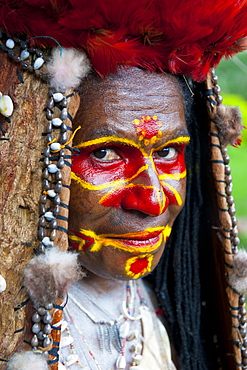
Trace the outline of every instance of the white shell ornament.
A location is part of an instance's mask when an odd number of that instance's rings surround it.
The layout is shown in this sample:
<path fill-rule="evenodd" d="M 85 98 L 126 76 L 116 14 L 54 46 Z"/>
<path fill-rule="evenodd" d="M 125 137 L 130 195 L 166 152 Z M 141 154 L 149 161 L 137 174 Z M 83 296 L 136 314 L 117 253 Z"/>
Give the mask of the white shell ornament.
<path fill-rule="evenodd" d="M 33 66 L 35 70 L 36 68 L 36 70 L 40 68 L 41 68 L 44 63 L 44 59 L 40 57 L 38 57 L 35 61 Z"/>
<path fill-rule="evenodd" d="M 9 39 L 7 40 L 5 45 L 10 49 L 13 49 L 15 45 L 15 43 L 13 39 Z"/>
<path fill-rule="evenodd" d="M 0 293 L 6 290 L 6 281 L 2 275 L 0 275 Z"/>
<path fill-rule="evenodd" d="M 7 95 L 2 95 L 2 93 L 0 93 L 0 112 L 3 116 L 8 117 L 12 115 L 13 111 L 13 103 L 11 98 Z"/>
<path fill-rule="evenodd" d="M 65 362 L 67 366 L 71 366 L 77 362 L 78 360 L 78 355 L 70 354 L 72 355 L 68 355 L 65 360 Z"/>
<path fill-rule="evenodd" d="M 21 60 L 26 60 L 30 55 L 30 53 L 26 50 L 22 50 L 21 54 L 20 55 Z"/>
<path fill-rule="evenodd" d="M 63 100 L 64 97 L 62 93 L 54 93 L 53 96 L 55 102 L 59 102 Z"/>
<path fill-rule="evenodd" d="M 122 355 L 120 355 L 117 360 L 116 362 L 116 366 L 117 370 L 122 370 L 126 368 L 126 360 L 124 356 Z"/>

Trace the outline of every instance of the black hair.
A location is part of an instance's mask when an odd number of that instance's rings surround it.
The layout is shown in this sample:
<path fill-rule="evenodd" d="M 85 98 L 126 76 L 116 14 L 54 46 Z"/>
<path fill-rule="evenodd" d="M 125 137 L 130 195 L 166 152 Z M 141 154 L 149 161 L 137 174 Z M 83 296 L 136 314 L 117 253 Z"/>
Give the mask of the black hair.
<path fill-rule="evenodd" d="M 208 321 L 213 326 L 210 316 L 205 323 L 202 303 L 203 297 L 202 286 L 206 284 L 206 276 L 202 277 L 200 261 L 201 257 L 200 247 L 202 235 L 202 227 L 208 236 L 209 223 L 204 212 L 206 207 L 205 200 L 207 196 L 204 181 L 211 181 L 207 177 L 210 171 L 209 162 L 208 123 L 207 119 L 206 106 L 203 94 L 204 85 L 198 84 L 193 86 L 194 97 L 186 84 L 184 78 L 178 78 L 183 90 L 185 106 L 186 121 L 191 140 L 186 150 L 187 179 L 186 198 L 184 206 L 174 224 L 171 235 L 167 243 L 162 257 L 151 278 L 157 296 L 164 313 L 172 341 L 175 346 L 179 359 L 179 365 L 182 370 L 202 370 L 218 368 L 218 355 L 213 343 L 214 327 L 207 328 Z M 211 243 L 206 238 L 203 244 Z"/>

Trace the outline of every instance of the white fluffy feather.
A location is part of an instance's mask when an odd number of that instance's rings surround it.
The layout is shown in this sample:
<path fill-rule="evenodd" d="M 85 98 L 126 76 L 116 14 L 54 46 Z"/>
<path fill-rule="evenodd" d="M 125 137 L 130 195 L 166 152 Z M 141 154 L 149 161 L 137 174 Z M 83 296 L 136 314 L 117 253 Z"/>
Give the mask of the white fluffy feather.
<path fill-rule="evenodd" d="M 247 290 L 247 252 L 244 250 L 239 250 L 237 254 L 234 256 L 233 263 L 233 271 L 230 277 L 230 280 L 233 287 L 241 294 L 246 294 Z"/>
<path fill-rule="evenodd" d="M 48 366 L 46 361 L 44 357 L 40 354 L 36 354 L 30 351 L 26 351 L 28 352 L 22 352 L 14 354 L 10 359 L 7 365 L 7 366 L 6 370 L 34 370 L 32 369 L 39 370 L 48 370 Z"/>
<path fill-rule="evenodd" d="M 63 300 L 66 294 L 70 284 L 81 276 L 80 268 L 77 264 L 77 254 L 70 252 L 65 252 L 61 251 L 56 247 L 46 250 L 45 254 L 40 255 L 35 257 L 29 261 L 24 272 L 24 283 L 31 298 L 36 306 L 44 306 L 48 303 L 54 303 L 60 300 Z"/>
<path fill-rule="evenodd" d="M 69 88 L 74 88 L 78 86 L 83 78 L 89 73 L 90 69 L 90 63 L 85 53 L 74 49 L 69 49 L 63 48 L 61 53 L 61 48 L 54 48 L 52 54 L 52 59 L 47 65 L 47 69 L 50 76 L 50 86 L 55 88 L 59 91 L 64 91 Z"/>

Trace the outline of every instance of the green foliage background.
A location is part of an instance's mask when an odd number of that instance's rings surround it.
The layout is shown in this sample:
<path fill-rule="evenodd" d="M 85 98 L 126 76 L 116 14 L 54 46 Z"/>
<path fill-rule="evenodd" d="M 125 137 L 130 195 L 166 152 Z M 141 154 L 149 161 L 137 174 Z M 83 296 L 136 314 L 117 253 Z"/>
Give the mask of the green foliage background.
<path fill-rule="evenodd" d="M 219 84 L 222 90 L 221 94 L 223 97 L 223 103 L 229 105 L 237 106 L 240 108 L 242 115 L 243 125 L 247 127 L 247 52 L 244 52 L 230 60 L 226 61 L 222 61 L 216 71 L 216 73 L 219 79 Z M 235 201 L 239 223 L 239 227 L 241 242 L 241 247 L 245 247 L 247 250 L 247 128 L 243 132 L 243 140 L 240 148 L 228 147 L 228 150 L 231 160 L 230 164 L 232 169 L 233 183 L 233 194 Z"/>

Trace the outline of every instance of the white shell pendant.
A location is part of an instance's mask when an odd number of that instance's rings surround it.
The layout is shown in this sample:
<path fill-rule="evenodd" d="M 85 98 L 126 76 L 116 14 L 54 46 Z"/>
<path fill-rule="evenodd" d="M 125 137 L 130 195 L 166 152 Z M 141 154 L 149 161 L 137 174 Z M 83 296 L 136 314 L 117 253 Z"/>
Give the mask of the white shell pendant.
<path fill-rule="evenodd" d="M 44 63 L 44 59 L 40 57 L 38 57 L 35 61 L 33 66 L 35 70 L 36 68 L 36 70 L 40 68 L 41 68 Z"/>
<path fill-rule="evenodd" d="M 2 95 L 2 93 L 0 93 L 0 112 L 3 116 L 8 117 L 12 115 L 13 111 L 13 103 L 11 98 L 7 95 Z"/>
<path fill-rule="evenodd" d="M 117 360 L 116 363 L 116 369 L 119 370 L 124 370 L 126 367 L 126 360 L 124 356 L 122 355 L 120 355 Z"/>
<path fill-rule="evenodd" d="M 65 360 L 65 362 L 67 366 L 71 366 L 77 362 L 78 360 L 78 355 L 70 354 L 72 355 L 68 355 Z"/>
<path fill-rule="evenodd" d="M 119 329 L 120 333 L 120 337 L 122 338 L 126 338 L 128 334 L 130 329 L 130 325 L 128 321 L 125 321 L 125 322 L 121 324 Z"/>
<path fill-rule="evenodd" d="M 0 293 L 6 290 L 6 281 L 2 275 L 0 275 Z"/>
<path fill-rule="evenodd" d="M 62 337 L 60 344 L 60 347 L 63 348 L 67 346 L 68 346 L 73 343 L 74 340 L 72 336 L 68 335 L 70 336 Z"/>

